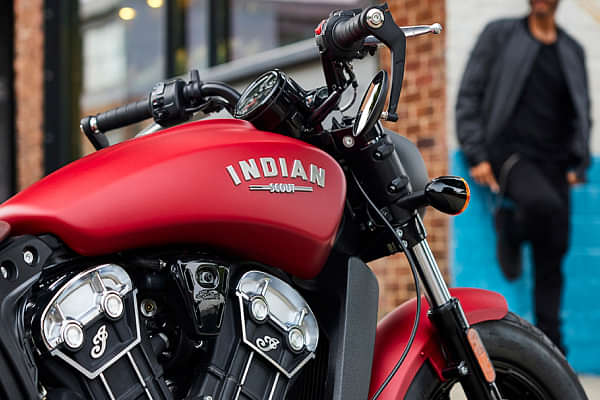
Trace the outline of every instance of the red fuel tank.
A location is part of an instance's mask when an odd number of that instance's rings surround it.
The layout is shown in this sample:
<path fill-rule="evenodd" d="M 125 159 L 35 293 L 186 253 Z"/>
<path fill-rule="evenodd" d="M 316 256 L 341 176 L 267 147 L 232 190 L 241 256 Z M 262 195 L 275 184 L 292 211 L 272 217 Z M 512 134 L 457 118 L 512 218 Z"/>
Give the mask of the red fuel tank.
<path fill-rule="evenodd" d="M 0 219 L 10 223 L 14 234 L 32 234 L 51 233 L 59 237 L 73 250 L 83 255 L 100 255 L 127 249 L 177 243 L 194 243 L 205 244 L 280 268 L 302 278 L 312 278 L 320 271 L 331 249 L 343 211 L 346 188 L 345 177 L 337 162 L 326 153 L 304 142 L 276 134 L 256 130 L 249 122 L 235 120 L 213 120 L 191 123 L 118 144 L 89 155 L 57 171 L 0 205 Z"/>

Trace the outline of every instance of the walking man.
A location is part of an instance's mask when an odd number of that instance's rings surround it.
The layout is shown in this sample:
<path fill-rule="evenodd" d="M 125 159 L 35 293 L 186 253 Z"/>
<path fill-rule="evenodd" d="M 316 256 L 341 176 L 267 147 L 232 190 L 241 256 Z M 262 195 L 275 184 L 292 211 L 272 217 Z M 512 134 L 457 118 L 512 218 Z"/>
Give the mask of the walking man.
<path fill-rule="evenodd" d="M 583 49 L 573 38 L 556 25 L 555 14 L 559 0 L 530 0 L 530 13 L 526 18 L 497 20 L 489 23 L 481 34 L 471 54 L 460 86 L 456 107 L 457 137 L 470 165 L 470 173 L 476 182 L 509 199 L 512 206 L 502 205 L 495 213 L 498 261 L 507 280 L 515 280 L 521 273 L 521 249 L 524 239 L 531 242 L 535 272 L 534 287 L 534 301 L 536 324 L 565 353 L 561 336 L 559 312 L 563 285 L 562 262 L 569 245 L 569 186 L 585 180 L 585 171 L 589 164 L 590 104 Z"/>

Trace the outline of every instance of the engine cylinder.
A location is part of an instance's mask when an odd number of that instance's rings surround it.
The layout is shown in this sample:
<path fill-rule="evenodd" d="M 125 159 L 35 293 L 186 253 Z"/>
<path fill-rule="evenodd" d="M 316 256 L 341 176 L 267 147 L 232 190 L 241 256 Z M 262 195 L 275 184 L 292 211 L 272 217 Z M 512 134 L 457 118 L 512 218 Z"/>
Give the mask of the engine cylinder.
<path fill-rule="evenodd" d="M 43 354 L 45 374 L 52 377 L 46 384 L 59 384 L 56 388 L 49 387 L 51 393 L 64 393 L 68 391 L 93 399 L 172 399 L 171 395 L 162 378 L 163 370 L 157 362 L 149 339 L 142 329 L 138 312 L 137 292 L 127 272 L 120 266 L 113 264 L 104 264 L 79 273 L 62 285 L 49 291 L 50 300 L 39 317 L 39 339 L 44 345 L 47 351 Z"/>
<path fill-rule="evenodd" d="M 281 279 L 261 271 L 249 271 L 244 274 L 237 284 L 235 294 L 229 298 L 231 306 L 227 308 L 220 334 L 215 340 L 211 361 L 201 371 L 202 376 L 190 394 L 199 398 L 226 399 L 269 399 L 284 398 L 290 384 L 304 366 L 315 357 L 319 336 L 319 331 L 316 319 L 309 306 L 297 291 Z"/>

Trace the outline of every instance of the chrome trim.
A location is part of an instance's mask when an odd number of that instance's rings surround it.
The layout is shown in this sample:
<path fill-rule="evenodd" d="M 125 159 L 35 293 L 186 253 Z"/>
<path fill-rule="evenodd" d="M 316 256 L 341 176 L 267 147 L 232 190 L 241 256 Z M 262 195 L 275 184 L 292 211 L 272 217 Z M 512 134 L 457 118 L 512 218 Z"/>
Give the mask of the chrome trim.
<path fill-rule="evenodd" d="M 98 285 L 97 286 L 97 288 L 99 292 L 103 292 L 106 291 L 106 287 L 102 281 L 102 279 L 98 271 L 96 271 L 92 276 L 90 279 L 91 279 L 92 284 Z"/>
<path fill-rule="evenodd" d="M 435 23 L 431 25 L 426 25 L 410 26 L 400 27 L 406 37 L 412 37 L 430 33 L 436 34 L 440 34 L 443 30 L 442 24 Z M 379 39 L 372 35 L 368 35 L 364 40 L 364 46 L 374 47 L 383 46 L 385 45 Z"/>
<path fill-rule="evenodd" d="M 425 288 L 425 293 L 431 307 L 438 307 L 449 302 L 451 298 L 448 288 L 442 276 L 434 256 L 426 240 L 423 240 L 408 250 L 416 257 L 418 271 Z"/>
<path fill-rule="evenodd" d="M 245 383 L 250 366 L 253 359 L 254 353 L 255 352 L 251 352 L 249 355 L 242 378 L 240 382 L 240 385 L 242 385 Z"/>
<path fill-rule="evenodd" d="M 127 352 L 127 355 L 132 366 L 137 376 L 139 381 L 143 388 L 149 400 L 153 400 L 153 398 L 146 384 L 136 363 L 133 357 L 130 352 Z"/>
<path fill-rule="evenodd" d="M 165 128 L 161 125 L 156 123 L 152 123 L 146 127 L 139 132 L 134 136 L 135 138 L 140 137 L 154 133 L 163 129 Z"/>
<path fill-rule="evenodd" d="M 56 356 L 60 358 L 79 372 L 89 379 L 92 380 L 100 375 L 134 347 L 140 343 L 141 339 L 139 317 L 137 299 L 137 289 L 133 289 L 133 297 L 135 314 L 136 328 L 136 339 L 128 346 L 102 366 L 93 372 L 86 369 L 59 350 L 55 349 L 49 353 L 53 356 Z"/>
<path fill-rule="evenodd" d="M 250 352 L 248 359 L 245 366 L 243 374 L 241 378 L 240 383 L 236 392 L 236 396 L 235 396 L 234 400 L 238 400 L 241 393 L 242 387 L 244 384 L 246 380 L 249 369 L 253 359 L 254 353 L 255 352 Z"/>
<path fill-rule="evenodd" d="M 250 303 L 250 308 L 253 316 L 256 320 L 261 322 L 265 320 L 267 317 L 269 313 L 269 309 L 268 305 L 263 296 L 256 296 L 254 297 L 253 297 Z M 259 313 L 259 312 L 256 307 L 259 305 L 264 305 L 264 309 L 267 311 L 263 314 L 265 315 Z"/>
<path fill-rule="evenodd" d="M 284 193 L 307 192 L 313 192 L 313 188 L 305 186 L 296 186 L 295 184 L 281 183 L 271 183 L 267 185 L 249 185 L 249 191 L 268 191 L 272 193 Z"/>
<path fill-rule="evenodd" d="M 61 337 L 66 346 L 73 350 L 79 349 L 83 346 L 84 340 L 84 334 L 82 326 L 76 321 L 68 321 L 61 329 Z M 68 339 L 67 331 L 70 327 L 74 327 L 78 329 L 81 336 L 81 342 L 77 345 L 70 343 Z"/>
<path fill-rule="evenodd" d="M 40 331 L 42 339 L 48 350 L 52 351 L 61 343 L 56 334 L 51 338 L 52 344 L 46 334 L 45 325 L 51 323 L 46 320 L 51 307 L 59 314 L 60 322 L 53 322 L 61 327 L 69 321 L 74 320 L 81 324 L 83 327 L 103 312 L 102 307 L 102 302 L 106 291 L 111 291 L 116 293 L 123 297 L 134 289 L 131 279 L 125 270 L 120 266 L 116 264 L 103 264 L 82 272 L 76 275 L 61 286 L 54 295 L 43 310 L 40 320 Z M 76 318 L 68 314 L 63 307 L 64 301 L 69 298 L 71 292 L 80 288 L 88 282 L 95 296 L 95 307 L 84 312 Z M 97 279 L 102 271 L 105 278 L 113 278 L 114 284 L 108 289 L 100 276 L 100 283 L 102 288 L 98 287 L 98 283 Z"/>
<path fill-rule="evenodd" d="M 247 271 L 240 279 L 236 288 L 236 294 L 243 297 L 245 300 L 250 301 L 256 296 L 262 296 L 265 300 L 268 306 L 270 320 L 281 328 L 287 334 L 292 328 L 296 327 L 300 329 L 304 336 L 304 341 L 308 351 L 315 352 L 318 343 L 319 335 L 318 323 L 315 316 L 305 299 L 290 285 L 277 277 L 261 271 Z"/>
<path fill-rule="evenodd" d="M 438 23 L 434 23 L 430 25 L 421 25 L 413 26 L 399 27 L 404 33 L 406 37 L 412 37 L 426 34 L 431 33 L 436 34 L 440 34 L 443 29 L 442 25 Z"/>
<path fill-rule="evenodd" d="M 342 138 L 342 142 L 345 148 L 351 148 L 355 145 L 355 141 L 353 137 L 348 135 Z"/>
<path fill-rule="evenodd" d="M 91 116 L 89 120 L 89 126 L 93 133 L 96 134 L 102 133 L 98 127 L 97 123 L 97 119 L 95 116 Z"/>
<path fill-rule="evenodd" d="M 297 322 L 297 325 L 302 325 L 303 322 L 305 317 L 308 313 L 308 312 L 304 307 L 301 311 L 300 315 Z"/>
<path fill-rule="evenodd" d="M 242 333 L 244 343 L 259 354 L 263 356 L 265 360 L 266 360 L 270 363 L 275 367 L 289 379 L 293 377 L 307 362 L 316 357 L 313 351 L 290 372 L 286 371 L 283 367 L 276 362 L 247 339 L 247 336 L 245 326 L 245 321 L 243 301 L 241 294 L 235 293 L 238 297 L 240 306 L 241 313 L 241 317 Z"/>
<path fill-rule="evenodd" d="M 118 319 L 123 313 L 124 309 L 124 305 L 123 301 L 121 297 L 117 292 L 113 291 L 105 291 L 102 301 L 102 307 L 105 314 L 114 319 Z M 114 314 L 110 311 L 107 305 L 108 301 L 112 298 L 117 299 L 120 307 L 119 312 Z"/>
<path fill-rule="evenodd" d="M 274 382 L 269 395 L 268 400 L 272 400 L 274 395 L 275 391 L 279 378 L 280 374 L 278 372 L 275 377 Z"/>
<path fill-rule="evenodd" d="M 367 10 L 366 21 L 367 23 L 371 28 L 376 29 L 380 28 L 383 24 L 385 19 L 383 13 L 380 9 L 376 8 L 373 8 L 368 11 Z"/>
<path fill-rule="evenodd" d="M 288 333 L 288 343 L 291 348 L 295 351 L 301 351 L 304 347 L 305 343 L 304 342 L 304 335 L 300 329 L 296 327 L 293 327 Z M 297 346 L 293 339 L 294 334 L 295 335 L 300 335 L 298 336 L 301 340 L 300 346 Z"/>
<path fill-rule="evenodd" d="M 116 400 L 112 391 L 110 387 L 103 374 L 101 373 L 99 376 L 110 398 L 110 400 Z"/>

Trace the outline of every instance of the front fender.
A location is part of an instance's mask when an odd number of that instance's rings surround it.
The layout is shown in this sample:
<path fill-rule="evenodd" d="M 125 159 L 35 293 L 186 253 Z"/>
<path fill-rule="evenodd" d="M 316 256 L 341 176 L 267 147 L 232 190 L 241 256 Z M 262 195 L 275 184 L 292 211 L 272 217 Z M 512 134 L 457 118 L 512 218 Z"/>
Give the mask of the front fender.
<path fill-rule="evenodd" d="M 369 399 L 373 396 L 395 366 L 405 348 L 409 338 L 416 312 L 416 298 L 402 304 L 380 321 L 377 327 L 372 372 L 369 393 Z M 429 305 L 423 297 L 419 327 L 412 346 L 404 362 L 378 399 L 404 399 L 407 391 L 416 374 L 425 362 L 429 361 L 442 380 L 441 372 L 446 366 L 437 337 L 438 333 L 426 316 Z M 457 288 L 449 290 L 452 296 L 459 299 L 469 323 L 473 324 L 489 320 L 499 320 L 507 314 L 508 308 L 506 301 L 502 295 L 487 290 L 467 288 Z"/>

